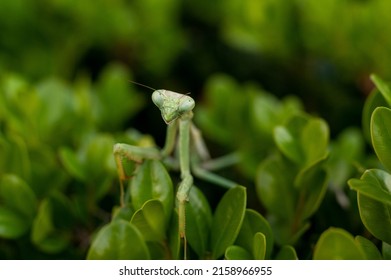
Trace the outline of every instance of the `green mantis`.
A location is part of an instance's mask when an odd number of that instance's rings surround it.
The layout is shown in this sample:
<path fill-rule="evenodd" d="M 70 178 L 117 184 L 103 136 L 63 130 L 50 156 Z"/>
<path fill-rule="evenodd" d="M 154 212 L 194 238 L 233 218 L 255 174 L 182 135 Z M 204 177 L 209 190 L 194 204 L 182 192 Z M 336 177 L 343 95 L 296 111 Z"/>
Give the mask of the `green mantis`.
<path fill-rule="evenodd" d="M 181 180 L 179 184 L 176 196 L 178 204 L 179 230 L 179 234 L 184 244 L 184 256 L 186 259 L 186 231 L 185 233 L 186 215 L 185 210 L 189 195 L 190 190 L 193 184 L 193 178 L 192 173 L 201 178 L 228 188 L 236 186 L 237 184 L 210 172 L 210 170 L 231 164 L 237 161 L 237 156 L 233 154 L 211 161 L 208 151 L 199 131 L 192 122 L 195 101 L 188 95 L 162 89 L 153 91 L 152 100 L 155 105 L 160 109 L 162 117 L 167 126 L 167 130 L 166 139 L 164 147 L 160 150 L 154 147 L 139 147 L 121 143 L 115 144 L 113 151 L 118 171 L 121 189 L 121 205 L 124 206 L 124 194 L 123 181 L 130 179 L 138 164 L 145 159 L 156 159 L 161 160 L 168 165 L 173 162 L 169 160 L 175 149 L 177 147 L 180 173 Z M 195 155 L 191 157 L 190 154 Z"/>

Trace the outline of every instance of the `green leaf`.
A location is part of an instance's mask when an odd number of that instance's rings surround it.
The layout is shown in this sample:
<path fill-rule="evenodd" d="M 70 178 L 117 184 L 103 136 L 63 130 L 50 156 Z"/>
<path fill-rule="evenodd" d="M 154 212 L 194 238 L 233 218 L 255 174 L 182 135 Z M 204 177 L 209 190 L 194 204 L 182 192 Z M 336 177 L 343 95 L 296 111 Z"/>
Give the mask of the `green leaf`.
<path fill-rule="evenodd" d="M 57 230 L 55 227 L 53 219 L 53 206 L 49 198 L 47 198 L 41 202 L 37 215 L 34 221 L 31 233 L 31 239 L 34 245 L 44 252 L 49 253 L 58 253 L 65 249 L 69 244 L 69 237 L 66 232 Z"/>
<path fill-rule="evenodd" d="M 273 155 L 262 162 L 258 169 L 256 176 L 256 189 L 258 197 L 269 212 L 276 216 L 281 217 L 287 220 L 292 220 L 294 215 L 295 209 L 296 194 L 295 194 L 292 186 L 295 176 L 293 168 L 278 155 Z M 284 177 L 280 175 L 284 173 Z"/>
<path fill-rule="evenodd" d="M 348 180 L 356 170 L 354 164 L 363 160 L 364 154 L 365 142 L 361 131 L 357 128 L 347 128 L 339 135 L 336 141 L 332 142 L 330 156 L 328 160 L 326 165 L 329 174 L 333 174 L 329 177 L 331 189 L 336 190 L 341 190 L 345 187 Z"/>
<path fill-rule="evenodd" d="M 299 190 L 300 194 L 300 199 L 299 203 L 302 203 L 301 220 L 303 221 L 313 215 L 319 207 L 323 199 L 327 189 L 327 174 L 322 165 L 322 160 L 299 173 L 295 180 L 295 187 Z"/>
<path fill-rule="evenodd" d="M 236 244 L 244 248 L 250 252 L 253 250 L 253 238 L 255 234 L 259 232 L 263 233 L 266 239 L 266 249 L 265 258 L 268 259 L 270 258 L 274 243 L 274 238 L 272 230 L 268 222 L 262 215 L 255 211 L 251 209 L 246 209 L 245 216 L 239 233 L 235 243 Z"/>
<path fill-rule="evenodd" d="M 128 206 L 123 207 L 117 206 L 113 208 L 112 215 L 112 220 L 120 220 L 118 219 L 124 220 L 129 222 L 134 214 L 134 212 L 132 208 Z"/>
<path fill-rule="evenodd" d="M 239 96 L 237 93 L 239 89 L 238 86 L 233 78 L 226 75 L 215 75 L 209 79 L 205 90 L 207 99 L 205 103 L 208 104 L 208 107 L 202 106 L 197 106 L 197 111 L 195 115 L 196 121 L 200 126 L 202 128 L 203 134 L 208 136 L 220 143 L 224 145 L 232 147 L 238 145 L 232 139 L 232 137 L 240 137 L 240 135 L 232 132 L 236 130 L 234 128 L 242 127 L 243 115 L 246 111 L 246 100 L 243 95 Z M 230 112 L 236 112 L 235 114 L 231 114 Z"/>
<path fill-rule="evenodd" d="M 29 180 L 31 173 L 31 162 L 29 153 L 27 145 L 25 139 L 19 135 L 12 132 L 8 132 L 4 139 L 0 136 L 0 155 L 1 153 L 0 162 L 0 167 L 1 173 L 7 173 L 16 174 L 25 180 Z"/>
<path fill-rule="evenodd" d="M 166 229 L 165 224 L 166 219 L 163 208 L 162 203 L 158 200 L 149 200 L 138 210 L 134 214 L 130 222 L 139 230 L 143 237 L 145 241 L 163 241 L 165 238 L 165 233 Z"/>
<path fill-rule="evenodd" d="M 310 223 L 306 221 L 301 221 L 301 223 L 297 223 L 300 221 L 292 220 L 288 221 L 281 217 L 275 217 L 270 214 L 269 221 L 270 219 L 270 224 L 274 234 L 274 238 L 276 243 L 281 246 L 288 245 L 294 245 L 310 227 Z"/>
<path fill-rule="evenodd" d="M 35 194 L 32 190 L 29 185 L 16 175 L 7 174 L 2 176 L 0 183 L 0 203 L 23 217 L 27 223 L 31 222 L 34 217 L 37 210 L 38 202 Z"/>
<path fill-rule="evenodd" d="M 14 239 L 20 237 L 28 231 L 37 212 L 38 204 L 36 196 L 28 184 L 17 176 L 11 174 L 7 174 L 2 176 L 0 183 L 0 236 L 6 238 Z"/>
<path fill-rule="evenodd" d="M 361 219 L 366 228 L 377 238 L 381 240 L 391 244 L 391 215 L 390 217 L 391 209 L 391 205 L 381 202 L 363 194 L 359 191 L 357 194 L 358 205 Z"/>
<path fill-rule="evenodd" d="M 303 165 L 305 162 L 305 154 L 300 142 L 301 134 L 304 128 L 308 122 L 308 116 L 300 114 L 294 116 L 288 120 L 284 126 L 277 126 L 274 130 L 274 140 L 277 146 L 282 153 L 288 158 L 294 162 L 299 165 Z"/>
<path fill-rule="evenodd" d="M 391 260 L 391 244 L 384 242 L 382 242 L 382 254 L 384 259 L 387 260 Z"/>
<path fill-rule="evenodd" d="M 313 258 L 316 260 L 362 260 L 366 258 L 365 254 L 360 245 L 356 243 L 352 235 L 346 231 L 342 229 L 336 228 L 331 228 L 322 233 L 316 245 Z"/>
<path fill-rule="evenodd" d="M 106 134 L 97 134 L 92 137 L 88 138 L 86 142 L 82 146 L 78 156 L 83 166 L 83 170 L 85 171 L 85 175 L 91 180 L 101 181 L 102 177 L 106 177 L 109 175 L 110 165 L 110 160 L 114 164 L 113 154 L 113 150 L 114 140 L 110 135 Z"/>
<path fill-rule="evenodd" d="M 265 260 L 266 252 L 266 246 L 267 242 L 266 238 L 264 234 L 260 232 L 259 232 L 255 234 L 253 240 L 253 248 L 252 252 L 253 252 L 254 259 L 259 260 Z"/>
<path fill-rule="evenodd" d="M 383 165 L 391 172 L 391 109 L 383 107 L 379 107 L 375 109 L 372 115 L 371 122 L 371 137 L 373 146 L 377 156 Z"/>
<path fill-rule="evenodd" d="M 209 240 L 210 230 L 212 223 L 212 213 L 208 201 L 200 190 L 194 186 L 191 189 L 189 196 L 189 201 L 186 205 L 186 235 L 188 243 L 201 259 L 204 257 L 208 248 Z"/>
<path fill-rule="evenodd" d="M 35 120 L 36 128 L 41 138 L 42 138 L 55 147 L 59 146 L 60 144 L 67 143 L 70 139 L 75 129 L 75 113 L 73 101 L 73 90 L 62 81 L 56 78 L 51 78 L 45 80 L 38 85 L 36 89 L 36 93 L 40 102 L 40 106 L 36 113 Z M 57 137 L 52 137 L 54 135 Z"/>
<path fill-rule="evenodd" d="M 291 133 L 286 127 L 281 126 L 277 126 L 274 131 L 274 138 L 278 147 L 283 153 L 286 156 L 293 161 L 298 164 L 300 164 L 305 161 L 303 152 L 297 142 L 297 141 Z"/>
<path fill-rule="evenodd" d="M 271 137 L 273 132 L 274 127 L 280 124 L 280 115 L 279 117 L 280 102 L 275 96 L 267 94 L 255 94 L 251 101 L 251 117 L 257 132 L 261 132 L 265 136 Z"/>
<path fill-rule="evenodd" d="M 74 151 L 66 147 L 62 147 L 61 149 L 60 147 L 59 155 L 62 163 L 65 168 L 69 174 L 70 174 L 74 177 L 82 181 L 84 181 L 88 178 L 84 170 L 83 166 L 77 157 L 77 156 L 74 152 Z"/>
<path fill-rule="evenodd" d="M 228 247 L 225 252 L 225 259 L 228 260 L 252 260 L 253 258 L 251 254 L 245 249 L 239 246 L 235 245 L 232 245 Z"/>
<path fill-rule="evenodd" d="M 348 181 L 349 186 L 353 189 L 362 194 L 387 205 L 391 206 L 391 175 L 383 170 L 375 169 L 370 170 L 366 170 L 360 179 L 352 179 Z"/>
<path fill-rule="evenodd" d="M 276 257 L 276 260 L 298 260 L 298 258 L 295 249 L 290 245 L 284 245 L 280 250 Z"/>
<path fill-rule="evenodd" d="M 370 94 L 365 101 L 362 116 L 362 124 L 364 135 L 367 141 L 371 143 L 371 120 L 373 111 L 378 107 L 387 107 L 387 102 L 379 91 L 375 89 Z"/>
<path fill-rule="evenodd" d="M 370 77 L 371 79 L 379 90 L 383 97 L 387 102 L 390 107 L 391 105 L 391 90 L 390 86 L 379 77 L 377 75 L 373 74 Z"/>
<path fill-rule="evenodd" d="M 15 239 L 20 237 L 27 232 L 30 226 L 30 224 L 24 217 L 8 208 L 0 206 L 0 237 L 2 238 Z"/>
<path fill-rule="evenodd" d="M 380 260 L 383 258 L 382 257 L 379 251 L 374 243 L 373 243 L 369 240 L 361 236 L 356 236 L 355 239 L 356 243 L 360 245 L 362 249 L 366 256 L 366 259 L 371 260 Z"/>
<path fill-rule="evenodd" d="M 317 118 L 311 118 L 307 123 L 303 129 L 301 133 L 300 143 L 305 156 L 305 166 L 310 166 L 319 161 L 326 158 L 328 153 L 329 128 L 327 124 L 324 120 Z"/>
<path fill-rule="evenodd" d="M 293 117 L 283 126 L 277 126 L 274 131 L 274 138 L 277 146 L 283 154 L 300 166 L 307 167 L 327 157 L 328 152 L 327 152 L 329 136 L 329 131 L 327 123 L 321 119 L 317 118 L 310 118 L 304 115 L 298 115 Z"/>
<path fill-rule="evenodd" d="M 157 199 L 161 201 L 163 205 L 165 215 L 167 223 L 170 218 L 173 207 L 174 198 L 172 181 L 167 171 L 162 163 L 156 160 L 145 160 L 140 166 L 134 178 L 132 178 L 130 186 L 131 202 L 135 209 L 139 209 L 147 201 L 151 199 Z"/>
<path fill-rule="evenodd" d="M 103 227 L 98 233 L 92 243 L 87 255 L 87 259 L 92 260 L 140 260 L 149 259 L 150 257 L 147 247 L 139 231 L 132 224 L 122 220 L 118 220 L 110 223 Z"/>
<path fill-rule="evenodd" d="M 212 255 L 213 259 L 218 259 L 223 255 L 227 247 L 233 244 L 239 232 L 244 217 L 246 206 L 246 189 L 242 186 L 237 186 L 227 191 L 217 206 L 213 219 L 212 228 L 211 240 Z"/>
<path fill-rule="evenodd" d="M 150 259 L 153 260 L 162 260 L 169 259 L 170 256 L 166 246 L 167 245 L 161 242 L 146 242 L 147 247 L 150 254 Z"/>
<path fill-rule="evenodd" d="M 123 123 L 137 112 L 143 105 L 145 101 L 144 95 L 136 94 L 136 92 L 131 90 L 132 88 L 129 83 L 129 79 L 130 73 L 126 68 L 119 64 L 112 64 L 105 68 L 99 78 L 96 88 L 95 96 L 97 101 L 94 107 L 95 111 L 95 117 L 100 127 L 106 130 L 114 131 L 115 129 L 119 129 Z"/>

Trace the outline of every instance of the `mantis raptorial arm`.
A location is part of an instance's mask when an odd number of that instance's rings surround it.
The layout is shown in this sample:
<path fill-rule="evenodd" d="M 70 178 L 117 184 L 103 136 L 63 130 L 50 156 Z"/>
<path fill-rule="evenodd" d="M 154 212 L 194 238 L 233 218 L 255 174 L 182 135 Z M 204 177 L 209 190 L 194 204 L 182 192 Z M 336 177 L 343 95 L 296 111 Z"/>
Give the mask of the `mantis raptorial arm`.
<path fill-rule="evenodd" d="M 187 251 L 186 232 L 186 215 L 185 210 L 191 188 L 193 184 L 193 178 L 191 171 L 201 178 L 228 188 L 233 187 L 237 184 L 212 173 L 199 166 L 198 163 L 205 161 L 210 159 L 209 153 L 198 129 L 192 124 L 193 110 L 195 103 L 190 96 L 165 90 L 155 90 L 152 95 L 152 99 L 155 104 L 161 111 L 162 117 L 167 125 L 167 132 L 165 145 L 161 151 L 155 148 L 147 148 L 137 147 L 125 144 L 116 144 L 114 147 L 114 154 L 119 176 L 121 188 L 121 205 L 124 206 L 124 202 L 123 181 L 130 178 L 135 170 L 137 163 L 141 163 L 145 159 L 160 159 L 170 163 L 167 159 L 173 152 L 178 141 L 179 163 L 179 167 L 181 175 L 181 179 L 176 196 L 178 204 L 179 228 L 179 234 L 184 242 L 184 256 L 186 260 Z M 230 156 L 222 160 L 216 160 L 209 167 L 224 166 L 228 159 L 228 163 L 237 162 L 237 156 Z M 190 159 L 191 147 L 194 147 L 198 157 L 194 161 Z"/>

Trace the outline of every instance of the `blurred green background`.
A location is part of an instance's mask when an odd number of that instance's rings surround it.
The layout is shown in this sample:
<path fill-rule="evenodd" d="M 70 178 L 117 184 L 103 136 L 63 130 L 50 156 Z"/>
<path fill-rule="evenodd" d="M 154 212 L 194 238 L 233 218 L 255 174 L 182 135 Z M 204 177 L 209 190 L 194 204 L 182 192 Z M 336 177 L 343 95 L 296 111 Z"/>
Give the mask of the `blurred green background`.
<path fill-rule="evenodd" d="M 391 26 L 389 22 L 391 2 L 386 0 L 186 0 L 80 0 L 1 0 L 0 5 L 0 71 L 1 87 L 0 98 L 1 174 L 17 173 L 35 192 L 25 191 L 40 219 L 31 218 L 30 224 L 0 238 L 0 258 L 83 258 L 88 244 L 88 237 L 102 220 L 107 221 L 105 212 L 101 217 L 98 208 L 116 203 L 118 193 L 113 193 L 115 173 L 111 160 L 111 150 L 101 147 L 109 147 L 119 139 L 135 144 L 139 141 L 151 141 L 133 131 L 117 136 L 130 127 L 153 136 L 159 145 L 163 143 L 165 128 L 158 111 L 148 99 L 152 91 L 131 85 L 130 80 L 155 88 L 162 88 L 184 93 L 191 92 L 198 106 L 207 105 L 206 85 L 214 75 L 223 74 L 240 83 L 252 83 L 280 98 L 290 95 L 298 96 L 307 111 L 323 118 L 329 123 L 332 138 L 349 126 L 360 126 L 362 109 L 365 99 L 373 88 L 368 75 L 374 72 L 383 77 L 391 77 Z M 3 180 L 27 189 L 18 179 L 7 177 Z M 89 181 L 90 186 L 81 193 L 73 188 Z M 39 232 L 40 223 L 52 224 L 46 233 Z M 62 228 L 73 228 L 60 237 L 57 232 Z M 76 250 L 63 250 L 71 243 L 78 245 Z M 55 219 L 56 215 L 70 218 L 63 223 Z M 44 215 L 51 204 L 53 214 L 50 218 Z M 86 206 L 68 211 L 69 204 Z M 24 235 L 31 225 L 33 233 L 29 238 Z M 81 228 L 72 224 L 74 215 Z M 89 220 L 89 213 L 95 213 L 94 221 Z M 47 184 L 56 185 L 54 193 Z M 212 148 L 220 141 L 212 139 Z M 92 191 L 95 197 L 92 201 L 88 196 Z M 98 184 L 99 191 L 90 189 Z M 100 155 L 93 154 L 99 149 Z"/>
<path fill-rule="evenodd" d="M 386 77 L 390 76 L 390 59 L 391 39 L 388 18 L 390 4 L 384 0 L 325 0 L 321 2 L 313 0 L 248 0 L 184 1 L 174 0 L 162 1 L 152 0 L 78 1 L 66 0 L 6 1 L 0 3 L 0 71 L 21 73 L 30 80 L 39 80 L 45 77 L 54 75 L 70 81 L 86 72 L 94 78 L 111 62 L 120 62 L 133 71 L 132 80 L 157 88 L 167 88 L 181 92 L 191 92 L 195 95 L 201 94 L 206 79 L 216 72 L 225 72 L 240 81 L 255 81 L 267 90 L 277 95 L 295 94 L 302 98 L 308 110 L 319 113 L 331 123 L 334 132 L 352 123 L 358 124 L 361 105 L 371 86 L 367 75 L 373 72 Z"/>

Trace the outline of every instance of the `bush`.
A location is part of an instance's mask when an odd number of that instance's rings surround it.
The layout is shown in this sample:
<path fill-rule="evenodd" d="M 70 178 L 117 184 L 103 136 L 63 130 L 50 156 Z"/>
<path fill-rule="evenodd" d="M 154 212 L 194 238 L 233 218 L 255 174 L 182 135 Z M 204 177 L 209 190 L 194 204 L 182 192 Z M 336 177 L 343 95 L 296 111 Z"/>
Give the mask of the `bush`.
<path fill-rule="evenodd" d="M 389 141 L 387 132 L 391 102 L 390 85 L 379 77 L 390 77 L 389 58 L 386 54 L 390 44 L 387 16 L 389 1 L 327 0 L 322 7 L 315 0 L 303 1 L 160 1 L 154 0 L 130 1 L 37 1 L 33 4 L 13 0 L 0 2 L 0 62 L 0 249 L 0 259 L 183 259 L 183 246 L 178 231 L 178 215 L 175 196 L 179 177 L 176 163 L 156 159 L 143 161 L 125 188 L 124 205 L 112 150 L 115 142 L 156 149 L 163 146 L 165 125 L 149 98 L 149 91 L 128 82 L 132 81 L 183 92 L 191 89 L 195 100 L 194 121 L 204 136 L 213 158 L 225 157 L 232 165 L 215 171 L 217 175 L 239 185 L 228 190 L 196 176 L 186 208 L 187 252 L 190 259 L 391 259 L 390 232 Z M 376 87 L 373 91 L 368 73 L 379 73 L 371 78 Z"/>

